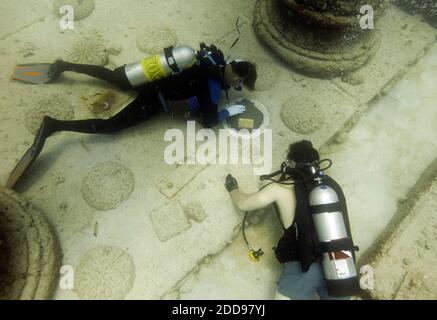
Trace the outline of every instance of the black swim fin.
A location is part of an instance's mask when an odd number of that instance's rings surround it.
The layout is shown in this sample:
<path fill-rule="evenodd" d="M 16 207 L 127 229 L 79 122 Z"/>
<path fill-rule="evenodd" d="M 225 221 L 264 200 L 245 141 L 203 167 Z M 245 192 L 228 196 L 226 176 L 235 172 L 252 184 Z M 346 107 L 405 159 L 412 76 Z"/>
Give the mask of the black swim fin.
<path fill-rule="evenodd" d="M 60 73 L 59 67 L 57 63 L 41 63 L 37 64 L 25 64 L 17 65 L 11 78 L 15 81 L 28 84 L 43 84 L 48 83 L 58 77 Z"/>
<path fill-rule="evenodd" d="M 53 120 L 49 117 L 45 117 L 39 130 L 36 136 L 33 144 L 24 155 L 13 170 L 7 181 L 6 187 L 13 190 L 17 183 L 26 172 L 41 152 L 44 146 L 46 139 L 54 132 L 49 124 L 51 124 L 50 120 Z"/>

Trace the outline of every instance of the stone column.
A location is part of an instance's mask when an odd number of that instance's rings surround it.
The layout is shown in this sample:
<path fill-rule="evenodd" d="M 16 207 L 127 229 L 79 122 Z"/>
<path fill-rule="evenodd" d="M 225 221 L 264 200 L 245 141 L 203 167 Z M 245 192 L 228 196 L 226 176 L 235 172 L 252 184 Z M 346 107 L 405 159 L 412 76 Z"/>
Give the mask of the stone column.
<path fill-rule="evenodd" d="M 253 25 L 256 32 L 260 39 L 271 48 L 284 60 L 295 69 L 303 73 L 317 77 L 326 78 L 344 75 L 362 67 L 377 51 L 380 41 L 380 33 L 377 29 L 378 19 L 382 19 L 383 5 L 383 0 L 258 0 L 256 6 Z M 374 11 L 375 29 L 361 29 L 360 24 L 360 8 L 365 5 L 371 5 Z"/>

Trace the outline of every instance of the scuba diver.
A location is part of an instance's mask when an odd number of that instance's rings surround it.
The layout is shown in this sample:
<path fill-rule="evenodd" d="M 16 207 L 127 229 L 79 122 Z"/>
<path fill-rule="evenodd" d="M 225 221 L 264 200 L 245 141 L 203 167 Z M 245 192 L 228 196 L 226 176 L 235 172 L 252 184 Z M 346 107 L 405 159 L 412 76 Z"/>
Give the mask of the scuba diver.
<path fill-rule="evenodd" d="M 12 189 L 35 160 L 42 150 L 46 139 L 56 132 L 67 131 L 91 134 L 112 134 L 141 123 L 161 112 L 170 112 L 167 101 L 187 101 L 188 108 L 191 115 L 200 116 L 203 127 L 211 128 L 228 118 L 245 112 L 245 105 L 234 105 L 218 112 L 222 89 L 228 94 L 228 90 L 232 87 L 240 92 L 244 84 L 249 90 L 253 90 L 257 79 L 256 66 L 251 62 L 240 60 L 226 61 L 222 51 L 213 45 L 209 46 L 201 43 L 199 52 L 188 46 L 172 47 L 166 48 L 163 53 L 146 58 L 140 61 L 111 70 L 101 66 L 76 64 L 59 60 L 50 64 L 32 64 L 20 65 L 16 67 L 12 79 L 21 83 L 34 84 L 49 83 L 66 71 L 84 74 L 109 82 L 122 90 L 135 90 L 139 95 L 119 113 L 108 119 L 96 119 L 64 121 L 45 116 L 33 144 L 19 162 L 8 179 L 7 186 Z"/>
<path fill-rule="evenodd" d="M 330 177 L 322 171 L 328 169 L 332 163 L 328 159 L 320 161 L 318 152 L 313 147 L 312 142 L 303 140 L 290 145 L 287 157 L 287 162 L 283 163 L 279 171 L 267 176 L 262 176 L 260 180 L 268 180 L 272 181 L 258 192 L 247 196 L 239 190 L 237 180 L 230 175 L 227 176 L 225 185 L 233 201 L 239 210 L 247 212 L 265 207 L 274 203 L 284 230 L 283 235 L 274 251 L 278 260 L 283 266 L 283 270 L 277 285 L 277 293 L 275 299 L 308 300 L 312 299 L 317 291 L 321 300 L 349 299 L 359 291 L 359 281 L 355 265 L 355 251 L 359 250 L 353 244 L 349 222 L 345 197 L 339 185 Z M 243 221 L 243 235 L 250 251 L 250 255 L 256 262 L 263 253 L 262 250 L 254 251 L 247 240 L 244 230 L 245 221 Z M 328 168 L 321 169 L 320 164 L 326 161 L 330 163 Z M 281 174 L 279 180 L 272 179 Z"/>

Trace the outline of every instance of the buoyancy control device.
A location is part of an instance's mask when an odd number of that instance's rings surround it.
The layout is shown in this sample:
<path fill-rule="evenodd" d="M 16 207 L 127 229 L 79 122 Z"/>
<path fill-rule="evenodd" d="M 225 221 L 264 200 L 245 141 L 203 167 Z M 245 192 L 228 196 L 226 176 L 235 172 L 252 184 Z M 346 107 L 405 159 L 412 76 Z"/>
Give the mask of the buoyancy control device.
<path fill-rule="evenodd" d="M 283 163 L 280 171 L 260 178 L 263 180 L 270 180 L 277 183 L 288 184 L 304 183 L 308 194 L 308 203 L 315 232 L 317 236 L 319 249 L 322 256 L 322 264 L 329 294 L 335 297 L 342 297 L 351 296 L 357 293 L 359 289 L 359 279 L 355 263 L 355 251 L 360 249 L 354 245 L 350 231 L 349 220 L 346 212 L 342 212 L 346 204 L 341 202 L 340 195 L 335 191 L 333 187 L 325 183 L 324 174 L 324 170 L 328 169 L 332 164 L 331 160 L 326 159 L 321 161 L 296 163 Z M 319 164 L 325 161 L 329 161 L 330 165 L 322 170 Z M 281 177 L 278 181 L 272 179 L 281 173 Z M 294 181 L 291 183 L 284 182 L 290 179 L 290 177 L 294 177 Z"/>

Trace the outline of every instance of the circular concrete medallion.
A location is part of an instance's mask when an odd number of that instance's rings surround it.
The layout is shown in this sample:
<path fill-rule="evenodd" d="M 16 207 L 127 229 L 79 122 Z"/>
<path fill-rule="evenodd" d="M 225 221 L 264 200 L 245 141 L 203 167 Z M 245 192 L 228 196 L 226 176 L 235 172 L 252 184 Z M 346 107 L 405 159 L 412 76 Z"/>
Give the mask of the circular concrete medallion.
<path fill-rule="evenodd" d="M 283 104 L 280 115 L 284 123 L 290 130 L 300 134 L 308 134 L 317 131 L 324 123 L 324 113 L 320 105 L 315 101 L 308 97 L 293 96 Z"/>
<path fill-rule="evenodd" d="M 101 37 L 96 37 L 90 39 L 80 40 L 76 42 L 66 54 L 66 61 L 70 62 L 82 64 L 87 64 L 103 66 L 107 65 L 109 62 L 109 53 Z"/>
<path fill-rule="evenodd" d="M 177 35 L 175 30 L 169 27 L 163 26 L 153 26 L 143 30 L 136 38 L 137 47 L 141 52 L 152 55 L 162 53 L 164 48 L 172 46 L 176 46 L 178 40 Z"/>
<path fill-rule="evenodd" d="M 81 20 L 91 15 L 95 8 L 95 4 L 94 0 L 54 0 L 53 3 L 53 12 L 58 18 L 62 18 L 67 14 L 63 10 L 61 14 L 61 8 L 65 6 L 70 6 L 73 8 L 74 18 L 75 21 Z"/>
<path fill-rule="evenodd" d="M 125 298 L 132 288 L 135 278 L 135 268 L 131 257 L 124 251 L 118 248 L 110 247 L 104 247 L 91 250 L 81 257 L 76 270 L 75 279 L 75 291 L 80 298 L 84 300 L 120 300 Z"/>
<path fill-rule="evenodd" d="M 117 162 L 105 162 L 97 165 L 91 170 L 83 181 L 81 191 L 84 199 L 92 208 L 103 211 L 113 209 L 119 206 L 124 201 L 128 199 L 134 189 L 135 184 L 134 177 L 130 169 L 123 165 Z"/>

